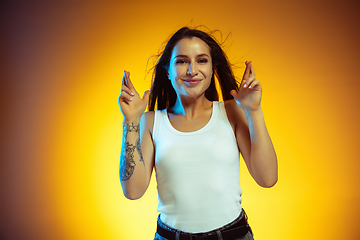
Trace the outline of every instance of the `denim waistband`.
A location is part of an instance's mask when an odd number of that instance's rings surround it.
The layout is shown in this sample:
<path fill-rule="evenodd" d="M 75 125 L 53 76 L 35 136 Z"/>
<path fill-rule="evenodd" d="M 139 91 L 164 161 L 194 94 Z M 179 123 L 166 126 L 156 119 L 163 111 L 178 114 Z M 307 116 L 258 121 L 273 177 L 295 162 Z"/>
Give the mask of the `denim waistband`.
<path fill-rule="evenodd" d="M 222 231 L 230 228 L 242 221 L 244 217 L 247 225 L 247 216 L 244 210 L 242 209 L 239 216 L 233 221 L 221 227 L 207 232 L 191 233 L 180 231 L 169 226 L 160 219 L 160 214 L 159 214 L 157 222 L 160 227 L 169 231 L 176 233 L 176 232 L 180 232 L 186 234 L 190 234 L 196 236 L 204 236 L 213 234 L 219 231 Z"/>

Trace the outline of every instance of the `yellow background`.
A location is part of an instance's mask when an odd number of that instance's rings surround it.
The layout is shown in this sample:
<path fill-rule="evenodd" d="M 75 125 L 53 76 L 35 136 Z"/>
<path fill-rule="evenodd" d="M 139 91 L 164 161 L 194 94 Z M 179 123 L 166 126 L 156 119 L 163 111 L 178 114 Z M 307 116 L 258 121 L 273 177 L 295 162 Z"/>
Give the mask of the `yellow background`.
<path fill-rule="evenodd" d="M 234 70 L 238 77 L 242 75 L 244 62 L 252 59 L 257 78 L 262 82 L 264 91 L 262 105 L 267 125 L 277 152 L 279 163 L 279 180 L 274 188 L 264 189 L 256 185 L 241 162 L 241 181 L 243 192 L 243 206 L 246 210 L 257 240 L 264 239 L 360 239 L 359 178 L 359 109 L 360 65 L 359 2 L 355 0 L 335 1 L 306 0 L 300 1 L 269 1 L 265 0 L 245 1 L 162 1 L 95 1 L 67 0 L 63 1 L 8 1 L 2 8 L 2 108 L 1 208 L 1 231 L 4 239 L 14 240 L 31 239 L 88 239 L 153 239 L 157 214 L 157 195 L 155 177 L 142 200 L 129 201 L 123 196 L 118 175 L 119 156 L 122 132 L 122 117 L 117 102 L 123 70 L 128 70 L 137 89 L 141 93 L 149 88 L 151 74 L 147 74 L 161 45 L 171 34 L 184 25 L 195 26 L 203 24 L 212 30 L 219 29 L 223 34 L 223 40 L 231 33 L 224 46 L 230 60 L 239 67 Z"/>

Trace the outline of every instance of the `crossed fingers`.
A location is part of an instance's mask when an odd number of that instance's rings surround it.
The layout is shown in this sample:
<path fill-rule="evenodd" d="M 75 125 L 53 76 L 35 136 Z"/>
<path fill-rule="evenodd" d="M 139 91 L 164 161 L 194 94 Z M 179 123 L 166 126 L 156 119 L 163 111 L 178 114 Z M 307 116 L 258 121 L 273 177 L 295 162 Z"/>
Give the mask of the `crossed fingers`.
<path fill-rule="evenodd" d="M 133 98 L 131 98 L 135 96 L 134 90 L 135 91 L 134 87 L 130 79 L 130 72 L 126 71 L 124 71 L 124 75 L 122 79 L 121 88 L 121 93 L 119 97 L 119 100 L 126 102 L 132 102 L 133 100 Z"/>
<path fill-rule="evenodd" d="M 254 69 L 252 65 L 252 61 L 247 61 L 245 62 L 246 66 L 245 72 L 242 79 L 242 80 L 240 84 L 240 88 L 242 88 L 246 89 L 246 88 L 250 89 L 260 84 L 259 79 L 258 81 L 255 77 L 255 74 Z"/>

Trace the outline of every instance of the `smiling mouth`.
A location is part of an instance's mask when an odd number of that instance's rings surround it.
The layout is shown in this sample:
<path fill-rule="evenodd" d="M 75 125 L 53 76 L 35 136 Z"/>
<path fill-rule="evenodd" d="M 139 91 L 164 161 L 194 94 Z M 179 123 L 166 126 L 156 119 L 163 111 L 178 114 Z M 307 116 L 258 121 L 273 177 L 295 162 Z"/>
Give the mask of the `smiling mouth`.
<path fill-rule="evenodd" d="M 200 79 L 184 79 L 184 82 L 191 84 L 191 85 L 199 83 L 203 80 Z"/>

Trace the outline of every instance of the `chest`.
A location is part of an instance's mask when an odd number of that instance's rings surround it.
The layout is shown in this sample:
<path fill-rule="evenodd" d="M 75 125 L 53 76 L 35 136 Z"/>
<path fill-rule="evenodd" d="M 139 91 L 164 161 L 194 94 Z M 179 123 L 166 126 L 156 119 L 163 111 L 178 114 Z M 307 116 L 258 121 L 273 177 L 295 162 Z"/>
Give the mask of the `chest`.
<path fill-rule="evenodd" d="M 209 111 L 195 118 L 186 118 L 185 116 L 176 114 L 168 113 L 168 117 L 171 124 L 175 129 L 181 132 L 193 132 L 201 129 L 207 125 L 211 118 L 211 111 Z"/>

